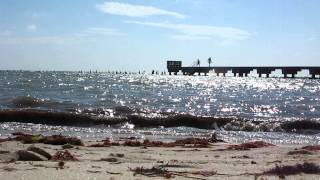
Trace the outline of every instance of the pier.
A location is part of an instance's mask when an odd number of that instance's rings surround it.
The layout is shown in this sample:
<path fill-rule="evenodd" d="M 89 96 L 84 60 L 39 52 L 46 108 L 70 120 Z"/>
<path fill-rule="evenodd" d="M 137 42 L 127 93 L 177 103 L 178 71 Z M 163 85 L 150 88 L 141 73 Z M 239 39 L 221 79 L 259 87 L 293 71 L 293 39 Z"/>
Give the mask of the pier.
<path fill-rule="evenodd" d="M 318 75 L 319 77 L 320 75 L 320 66 L 245 66 L 241 67 L 223 66 L 215 66 L 209 67 L 197 66 L 183 67 L 182 65 L 182 61 L 167 61 L 167 68 L 170 76 L 171 74 L 177 75 L 180 71 L 184 75 L 202 75 L 200 74 L 206 75 L 210 72 L 208 71 L 214 71 L 219 77 L 220 75 L 225 76 L 229 72 L 233 73 L 234 78 L 235 77 L 247 77 L 252 71 L 256 70 L 256 71 L 259 76 L 260 77 L 264 76 L 268 78 L 269 76 L 270 78 L 271 73 L 277 70 L 281 70 L 282 73 L 284 78 L 295 78 L 298 73 L 299 72 L 303 70 L 308 70 L 311 79 L 316 79 Z"/>

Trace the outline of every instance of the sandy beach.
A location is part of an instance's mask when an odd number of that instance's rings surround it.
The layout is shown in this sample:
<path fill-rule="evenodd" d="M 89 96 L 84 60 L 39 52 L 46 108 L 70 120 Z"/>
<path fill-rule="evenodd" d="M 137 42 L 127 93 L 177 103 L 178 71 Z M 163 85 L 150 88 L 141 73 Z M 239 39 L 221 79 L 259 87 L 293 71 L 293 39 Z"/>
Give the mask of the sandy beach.
<path fill-rule="evenodd" d="M 122 0 L 84 0 L 80 1 L 28 0 L 0 0 L 0 180 L 143 180 L 147 179 L 200 180 L 320 180 L 320 0 Z"/>
<path fill-rule="evenodd" d="M 277 166 L 282 167 L 284 166 L 293 167 L 299 164 L 303 167 L 303 163 L 308 163 L 317 166 L 320 158 L 320 154 L 317 151 L 318 146 L 311 146 L 306 149 L 298 145 L 270 145 L 266 143 L 259 147 L 237 145 L 235 146 L 225 142 L 209 143 L 207 147 L 197 144 L 189 144 L 187 143 L 182 145 L 166 144 L 159 145 L 152 142 L 148 145 L 135 142 L 142 142 L 138 140 L 124 140 L 119 142 L 120 146 L 116 144 L 112 145 L 105 141 L 94 142 L 90 141 L 84 141 L 82 145 L 78 146 L 69 144 L 65 145 L 55 145 L 40 143 L 28 144 L 24 144 L 23 141 L 11 140 L 9 141 L 4 141 L 0 143 L 0 179 L 68 179 L 160 179 L 262 179 L 277 179 L 281 178 L 292 179 L 319 179 L 320 177 L 317 167 L 306 167 L 312 170 L 306 173 L 300 172 L 295 172 L 291 175 L 287 171 L 292 171 L 292 169 L 288 168 L 279 174 L 266 173 Z M 39 154 L 33 153 L 45 159 L 43 161 L 31 161 L 27 159 L 21 159 L 17 153 L 22 150 L 28 150 L 30 153 L 30 146 L 38 148 L 54 156 L 58 151 L 65 152 L 69 152 L 74 159 L 66 159 L 62 160 L 46 159 Z M 93 146 L 106 146 L 104 147 L 88 147 Z"/>

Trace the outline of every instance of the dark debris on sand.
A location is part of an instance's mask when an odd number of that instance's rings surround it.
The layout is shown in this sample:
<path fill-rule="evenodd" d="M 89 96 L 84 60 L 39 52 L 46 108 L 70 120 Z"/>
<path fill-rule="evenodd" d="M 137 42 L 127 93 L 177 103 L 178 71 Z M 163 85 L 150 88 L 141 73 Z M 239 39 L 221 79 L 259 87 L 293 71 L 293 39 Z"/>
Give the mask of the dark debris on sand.
<path fill-rule="evenodd" d="M 138 147 L 143 145 L 144 144 L 137 140 L 134 141 L 128 140 L 124 142 L 123 145 L 123 146 L 127 146 Z"/>
<path fill-rule="evenodd" d="M 174 147 L 177 145 L 173 142 L 170 142 L 168 143 L 160 141 L 156 141 L 144 140 L 143 145 L 146 147 Z"/>
<path fill-rule="evenodd" d="M 120 146 L 120 143 L 118 142 L 113 142 L 108 138 L 107 138 L 101 142 L 104 142 L 102 143 L 98 143 L 90 145 L 88 146 L 91 147 L 105 147 L 116 146 Z"/>
<path fill-rule="evenodd" d="M 63 145 L 68 144 L 73 145 L 82 146 L 84 145 L 82 141 L 79 139 L 75 137 L 67 137 L 60 135 L 54 135 L 50 136 L 47 136 L 45 137 L 43 142 L 44 144 L 59 145 Z"/>
<path fill-rule="evenodd" d="M 308 145 L 310 146 L 305 146 L 300 149 L 311 151 L 320 151 L 320 145 Z"/>
<path fill-rule="evenodd" d="M 312 155 L 313 153 L 308 150 L 301 149 L 303 150 L 298 150 L 290 151 L 286 154 L 290 155 Z"/>
<path fill-rule="evenodd" d="M 174 147 L 178 146 L 196 148 L 209 148 L 211 143 L 224 142 L 224 141 L 217 138 L 215 134 L 211 134 L 213 135 L 209 138 L 189 138 L 179 139 L 174 142 L 169 142 L 155 141 L 145 140 L 142 142 L 141 142 L 137 140 L 131 141 L 132 140 L 127 140 L 122 144 L 125 146 L 132 146 L 139 147 L 137 146 L 152 147 Z"/>
<path fill-rule="evenodd" d="M 55 145 L 63 145 L 68 144 L 72 145 L 83 146 L 84 145 L 82 141 L 79 139 L 75 137 L 68 137 L 60 135 L 45 136 L 41 135 L 42 134 L 36 135 L 28 134 L 20 132 L 16 132 L 11 134 L 16 137 L 11 138 L 1 139 L 0 143 L 1 142 L 10 141 L 19 141 L 23 143 L 24 144 L 28 144 L 41 143 Z"/>
<path fill-rule="evenodd" d="M 309 174 L 320 174 L 320 167 L 314 163 L 304 162 L 303 164 L 289 165 L 285 165 L 281 166 L 277 165 L 273 168 L 264 172 L 263 175 L 276 175 L 281 176 L 290 175 L 294 175 L 302 173 Z"/>
<path fill-rule="evenodd" d="M 108 142 L 100 143 L 89 145 L 89 147 L 101 147 L 120 146 L 118 145 L 133 147 L 168 147 L 185 146 L 189 145 L 191 147 L 209 147 L 210 144 L 208 140 L 207 139 L 193 138 L 188 138 L 184 139 L 178 140 L 174 142 L 153 141 L 147 139 L 142 142 L 138 140 L 128 140 L 124 141 L 121 145 L 119 142 Z"/>
<path fill-rule="evenodd" d="M 263 141 L 252 141 L 254 142 L 241 143 L 243 144 L 235 145 L 231 145 L 226 149 L 229 150 L 249 150 L 253 148 L 260 148 L 265 147 L 276 146 L 270 143 L 267 143 Z"/>
<path fill-rule="evenodd" d="M 160 177 L 171 178 L 172 176 L 172 174 L 166 169 L 162 167 L 157 167 L 147 168 L 141 167 L 137 167 L 135 168 L 129 168 L 130 171 L 134 172 L 133 176 L 138 175 L 142 175 L 150 177 L 158 177 L 156 176 Z"/>
<path fill-rule="evenodd" d="M 19 141 L 23 143 L 24 144 L 42 143 L 43 143 L 44 137 L 45 136 L 39 135 L 35 135 L 27 134 L 20 132 L 16 132 L 18 133 L 12 133 L 12 135 L 16 136 L 13 138 L 9 138 L 6 140 L 11 141 Z"/>
<path fill-rule="evenodd" d="M 79 161 L 78 159 L 67 150 L 63 151 L 58 151 L 52 156 L 52 160 L 55 161 Z"/>
<path fill-rule="evenodd" d="M 195 177 L 189 176 L 187 175 L 198 175 L 206 177 L 209 177 L 217 174 L 217 171 L 175 171 L 169 170 L 165 168 L 162 166 L 155 166 L 151 168 L 138 167 L 134 168 L 129 168 L 130 171 L 132 171 L 134 176 L 138 175 L 142 175 L 150 177 L 162 177 L 168 179 L 173 178 L 176 176 L 180 176 L 185 178 L 200 179 Z"/>
<path fill-rule="evenodd" d="M 176 145 L 185 147 L 189 147 L 204 148 L 210 147 L 210 143 L 208 139 L 196 138 L 186 138 L 184 139 L 176 140 L 175 143 Z"/>

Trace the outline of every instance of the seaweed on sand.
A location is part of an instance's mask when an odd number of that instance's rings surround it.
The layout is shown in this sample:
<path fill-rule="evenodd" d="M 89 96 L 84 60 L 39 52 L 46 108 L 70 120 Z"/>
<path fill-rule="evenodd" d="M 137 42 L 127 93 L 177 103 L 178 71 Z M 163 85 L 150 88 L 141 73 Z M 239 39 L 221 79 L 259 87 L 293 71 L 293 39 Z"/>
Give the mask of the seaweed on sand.
<path fill-rule="evenodd" d="M 118 159 L 113 157 L 109 157 L 111 158 L 102 158 L 98 161 L 114 162 L 118 162 Z"/>
<path fill-rule="evenodd" d="M 88 146 L 90 147 L 110 147 L 108 146 L 107 146 L 102 143 L 95 143 L 97 144 L 92 144 Z"/>
<path fill-rule="evenodd" d="M 156 141 L 144 140 L 143 145 L 146 147 L 175 147 L 176 145 L 175 143 L 171 142 L 168 143 L 160 141 Z"/>
<path fill-rule="evenodd" d="M 17 133 L 13 133 L 11 134 L 17 137 L 11 138 L 7 138 L 8 141 L 13 141 L 11 140 L 18 141 L 19 141 L 25 144 L 39 143 L 43 142 L 44 138 L 44 136 L 40 135 L 41 134 L 37 135 L 28 134 L 20 132 L 15 132 Z"/>
<path fill-rule="evenodd" d="M 320 145 L 307 145 L 309 146 L 305 146 L 300 149 L 312 151 L 316 151 L 320 150 Z"/>
<path fill-rule="evenodd" d="M 208 140 L 207 139 L 195 138 L 188 138 L 184 139 L 176 140 L 175 143 L 176 145 L 185 147 L 200 148 L 206 148 L 210 147 L 210 144 Z"/>
<path fill-rule="evenodd" d="M 176 140 L 175 142 L 152 141 L 147 139 L 142 142 L 135 138 L 126 138 L 124 142 L 121 144 L 118 142 L 113 142 L 109 139 L 108 138 L 104 140 L 103 139 L 103 143 L 98 143 L 90 145 L 88 146 L 91 147 L 102 147 L 117 146 L 121 145 L 124 146 L 141 147 L 139 146 L 150 147 L 173 147 L 177 146 L 190 147 L 194 147 L 205 148 L 210 147 L 210 143 L 224 142 L 224 141 L 217 138 L 216 134 L 212 134 L 209 138 L 188 138 Z"/>
<path fill-rule="evenodd" d="M 286 154 L 291 155 L 312 155 L 313 153 L 308 150 L 305 150 L 304 149 L 300 150 L 290 151 Z"/>
<path fill-rule="evenodd" d="M 134 176 L 137 175 L 142 175 L 150 177 L 163 177 L 169 179 L 174 177 L 175 176 L 181 176 L 185 178 L 199 179 L 203 179 L 202 178 L 192 177 L 187 175 L 200 175 L 206 177 L 212 176 L 217 174 L 217 172 L 215 171 L 173 171 L 166 169 L 162 166 L 155 166 L 151 168 L 138 167 L 134 168 L 133 169 L 129 168 L 130 171 L 134 172 Z"/>
<path fill-rule="evenodd" d="M 9 138 L 2 138 L 4 139 L 0 138 L 0 143 L 8 141 L 12 140 Z"/>
<path fill-rule="evenodd" d="M 8 138 L 2 141 L 19 141 L 25 144 L 41 143 L 55 145 L 63 145 L 67 144 L 74 145 L 83 146 L 83 142 L 79 139 L 75 137 L 67 137 L 60 135 L 45 136 L 41 135 L 42 134 L 36 135 L 28 134 L 20 132 L 12 133 L 12 135 L 16 137 L 12 138 Z"/>
<path fill-rule="evenodd" d="M 290 175 L 294 175 L 302 173 L 309 174 L 320 174 L 320 167 L 314 163 L 304 162 L 303 164 L 289 165 L 285 165 L 281 166 L 277 165 L 273 168 L 269 170 L 264 172 L 263 175 L 277 175 L 281 176 Z"/>
<path fill-rule="evenodd" d="M 260 148 L 265 147 L 276 146 L 270 143 L 267 143 L 263 141 L 252 141 L 254 142 L 241 143 L 243 144 L 235 145 L 231 145 L 226 149 L 229 150 L 249 150 L 253 148 Z"/>
<path fill-rule="evenodd" d="M 216 133 L 212 134 L 210 138 L 188 138 L 177 140 L 175 142 L 176 145 L 185 147 L 189 147 L 204 148 L 210 147 L 210 143 L 225 142 L 222 140 L 217 138 Z"/>
<path fill-rule="evenodd" d="M 172 176 L 172 174 L 166 169 L 162 167 L 157 167 L 147 168 L 141 167 L 137 167 L 132 169 L 130 167 L 129 170 L 133 172 L 134 172 L 133 176 L 140 174 L 138 175 L 142 175 L 150 177 L 158 177 L 156 176 L 160 177 L 171 178 Z"/>
<path fill-rule="evenodd" d="M 45 144 L 58 145 L 70 144 L 73 145 L 83 146 L 83 142 L 79 139 L 75 137 L 67 137 L 60 135 L 51 135 L 53 136 L 48 136 L 44 137 L 43 143 Z"/>
<path fill-rule="evenodd" d="M 154 147 L 173 147 L 177 146 L 197 148 L 206 148 L 210 147 L 210 143 L 219 142 L 221 142 L 221 140 L 213 139 L 215 138 L 184 138 L 186 139 L 181 139 L 177 140 L 174 142 L 168 142 L 156 141 L 144 140 L 143 142 L 137 141 L 138 140 L 132 141 L 128 140 L 123 143 L 124 146 L 132 146 L 139 147 L 137 146 Z"/>
<path fill-rule="evenodd" d="M 173 146 L 175 145 L 171 146 L 168 145 L 172 143 L 165 143 L 161 141 L 155 141 L 145 140 L 141 143 L 140 141 L 136 140 L 127 140 L 122 143 L 123 146 L 128 146 L 137 147 L 141 146 L 150 147 L 175 147 Z M 109 140 L 105 140 L 104 143 L 99 143 L 90 145 L 89 147 L 105 147 L 114 146 L 118 146 L 121 144 L 117 142 L 110 142 Z"/>
<path fill-rule="evenodd" d="M 58 151 L 53 155 L 52 160 L 55 161 L 79 161 L 78 159 L 67 150 L 63 151 Z"/>
<path fill-rule="evenodd" d="M 41 135 L 37 135 L 27 134 L 20 132 L 17 133 L 12 133 L 12 135 L 16 136 L 12 138 L 10 137 L 4 139 L 0 139 L 0 144 L 1 142 L 12 141 L 19 141 L 24 144 L 28 144 L 39 143 L 43 142 L 44 137 Z"/>
<path fill-rule="evenodd" d="M 103 139 L 103 143 L 100 143 L 89 145 L 89 147 L 105 147 L 116 146 L 120 146 L 120 143 L 118 142 L 113 142 L 108 138 L 107 137 L 104 141 Z"/>
<path fill-rule="evenodd" d="M 143 145 L 141 142 L 136 140 L 137 141 L 134 141 L 128 140 L 124 142 L 123 145 L 124 146 L 129 146 L 138 147 Z"/>

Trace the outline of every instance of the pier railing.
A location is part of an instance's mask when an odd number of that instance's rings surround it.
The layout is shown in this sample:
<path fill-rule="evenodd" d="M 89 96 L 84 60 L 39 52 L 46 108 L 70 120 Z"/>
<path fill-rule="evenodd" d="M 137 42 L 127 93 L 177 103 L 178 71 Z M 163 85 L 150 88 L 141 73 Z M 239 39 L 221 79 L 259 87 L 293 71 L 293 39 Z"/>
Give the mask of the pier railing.
<path fill-rule="evenodd" d="M 290 78 L 288 77 L 295 78 L 298 73 L 299 72 L 303 70 L 308 70 L 311 77 L 309 78 L 315 78 L 320 75 L 320 67 L 316 66 L 263 66 L 259 67 L 255 66 L 241 67 L 222 66 L 206 67 L 184 67 L 180 66 L 182 67 L 175 67 L 174 71 L 172 71 L 172 68 L 168 67 L 168 70 L 169 74 L 173 74 L 172 73 L 176 74 L 181 71 L 183 75 L 193 75 L 197 74 L 200 75 L 202 74 L 207 75 L 210 71 L 214 71 L 219 77 L 221 73 L 225 77 L 228 72 L 232 72 L 235 77 L 237 76 L 242 77 L 247 77 L 252 71 L 256 70 L 257 73 L 261 78 L 264 74 L 266 77 L 270 77 L 271 73 L 277 70 L 280 70 L 285 78 Z"/>

